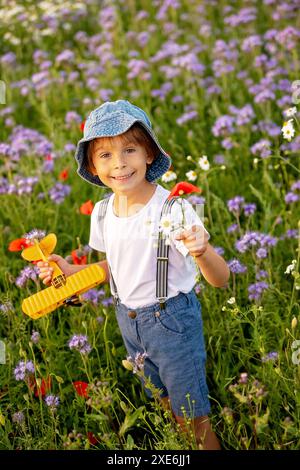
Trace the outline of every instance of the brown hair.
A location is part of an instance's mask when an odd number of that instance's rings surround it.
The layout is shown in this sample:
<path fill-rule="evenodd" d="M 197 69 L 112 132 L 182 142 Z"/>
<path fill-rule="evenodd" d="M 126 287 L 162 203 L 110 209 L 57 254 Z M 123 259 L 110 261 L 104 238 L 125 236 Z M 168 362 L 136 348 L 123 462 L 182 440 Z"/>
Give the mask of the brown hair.
<path fill-rule="evenodd" d="M 144 147 L 147 153 L 147 156 L 153 156 L 155 159 L 160 152 L 158 147 L 155 142 L 145 129 L 139 123 L 135 123 L 129 130 L 122 134 L 118 136 L 124 143 L 128 143 L 132 142 Z M 96 141 L 96 139 L 94 139 L 87 144 L 86 156 L 86 166 L 89 171 L 94 168 L 92 158 Z M 106 140 L 110 143 L 114 137 L 101 137 L 101 139 Z"/>

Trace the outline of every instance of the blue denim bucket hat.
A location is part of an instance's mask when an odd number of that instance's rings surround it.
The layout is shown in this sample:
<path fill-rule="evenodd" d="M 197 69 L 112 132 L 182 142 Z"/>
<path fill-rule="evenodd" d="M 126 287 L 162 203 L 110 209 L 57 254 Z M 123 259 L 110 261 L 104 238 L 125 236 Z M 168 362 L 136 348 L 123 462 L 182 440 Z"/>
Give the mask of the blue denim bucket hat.
<path fill-rule="evenodd" d="M 86 121 L 84 127 L 84 135 L 77 145 L 75 156 L 78 166 L 77 173 L 85 180 L 92 184 L 103 187 L 106 187 L 98 177 L 89 172 L 86 166 L 87 160 L 87 150 L 88 142 L 99 137 L 106 137 L 117 136 L 126 132 L 135 123 L 140 123 L 152 138 L 159 148 L 160 152 L 148 167 L 146 173 L 146 179 L 150 182 L 154 181 L 161 177 L 171 167 L 171 160 L 168 154 L 162 149 L 154 132 L 150 121 L 147 115 L 143 110 L 126 100 L 119 100 L 111 102 L 106 102 L 91 112 Z"/>

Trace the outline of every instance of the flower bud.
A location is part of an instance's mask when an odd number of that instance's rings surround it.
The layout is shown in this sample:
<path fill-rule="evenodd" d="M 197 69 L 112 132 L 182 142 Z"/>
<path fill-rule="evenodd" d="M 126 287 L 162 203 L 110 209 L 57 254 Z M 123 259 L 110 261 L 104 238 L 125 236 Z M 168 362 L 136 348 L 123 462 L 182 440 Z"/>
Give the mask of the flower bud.
<path fill-rule="evenodd" d="M 294 329 L 296 328 L 298 321 L 296 317 L 294 316 L 291 323 L 291 328 Z"/>
<path fill-rule="evenodd" d="M 130 361 L 126 360 L 122 360 L 122 364 L 124 367 L 125 368 L 128 370 L 132 371 L 133 369 L 133 365 Z"/>

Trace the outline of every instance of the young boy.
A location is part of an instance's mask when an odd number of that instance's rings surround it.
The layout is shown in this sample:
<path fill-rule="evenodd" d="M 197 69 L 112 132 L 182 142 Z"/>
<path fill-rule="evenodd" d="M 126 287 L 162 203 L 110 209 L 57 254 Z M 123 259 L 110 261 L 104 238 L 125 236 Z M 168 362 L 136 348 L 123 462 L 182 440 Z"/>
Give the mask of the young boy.
<path fill-rule="evenodd" d="M 85 124 L 84 136 L 78 143 L 75 157 L 78 164 L 78 174 L 89 183 L 102 187 L 110 188 L 113 192 L 103 213 L 103 200 L 96 203 L 91 217 L 90 246 L 94 249 L 106 253 L 106 260 L 99 263 L 106 270 L 106 280 L 110 285 L 115 301 L 117 319 L 128 354 L 134 358 L 138 352 L 145 357 L 144 373 L 160 391 L 163 407 L 171 406 L 174 417 L 182 429 L 186 431 L 185 416 L 190 418 L 197 442 L 205 449 L 221 449 L 218 441 L 211 428 L 208 416 L 210 409 L 205 374 L 206 355 L 202 327 L 201 306 L 193 289 L 197 272 L 197 264 L 206 280 L 215 287 L 225 286 L 229 278 L 229 269 L 224 259 L 216 253 L 208 241 L 210 236 L 190 204 L 184 200 L 185 221 L 192 228 L 178 231 L 176 238 L 170 229 L 168 233 L 169 242 L 164 245 L 163 257 L 157 253 L 158 229 L 168 227 L 168 216 L 176 224 L 182 222 L 182 208 L 178 201 L 174 200 L 169 215 L 162 212 L 170 192 L 154 182 L 170 168 L 171 160 L 159 143 L 146 112 L 123 99 L 112 102 L 107 102 L 91 112 Z M 49 258 L 56 261 L 66 276 L 86 267 L 70 265 L 60 256 L 54 254 Z M 46 285 L 50 282 L 52 273 L 47 263 L 39 262 L 40 277 Z"/>

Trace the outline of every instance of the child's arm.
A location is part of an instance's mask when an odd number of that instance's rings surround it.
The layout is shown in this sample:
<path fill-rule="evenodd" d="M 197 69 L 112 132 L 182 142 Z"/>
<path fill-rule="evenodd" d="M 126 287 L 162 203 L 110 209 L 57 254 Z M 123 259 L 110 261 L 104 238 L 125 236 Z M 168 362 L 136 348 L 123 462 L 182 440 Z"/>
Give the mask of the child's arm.
<path fill-rule="evenodd" d="M 215 287 L 228 287 L 228 281 L 230 277 L 230 271 L 228 266 L 224 259 L 219 255 L 215 251 L 212 246 L 208 243 L 206 250 L 203 254 L 195 257 L 195 261 L 200 269 L 202 274 L 208 283 Z"/>
<path fill-rule="evenodd" d="M 56 262 L 65 275 L 67 277 L 91 265 L 92 264 L 82 265 L 76 265 L 70 264 L 63 258 L 59 255 L 55 254 L 51 254 L 48 259 Z M 49 264 L 43 261 L 37 262 L 37 266 L 40 270 L 39 277 L 43 282 L 46 285 L 50 284 L 53 272 L 53 269 L 49 267 Z M 91 263 L 94 264 L 98 264 L 105 270 L 106 276 L 104 282 L 109 282 L 109 271 L 108 267 L 107 260 L 104 260 L 97 263 Z"/>
<path fill-rule="evenodd" d="M 208 235 L 201 226 L 193 225 L 190 230 L 185 230 L 176 236 L 176 240 L 182 240 L 188 250 L 190 255 L 193 256 L 196 263 L 200 269 L 202 274 L 209 284 L 215 287 L 228 287 L 228 282 L 230 275 L 230 270 L 225 260 L 219 255 L 216 252 L 208 242 Z"/>

